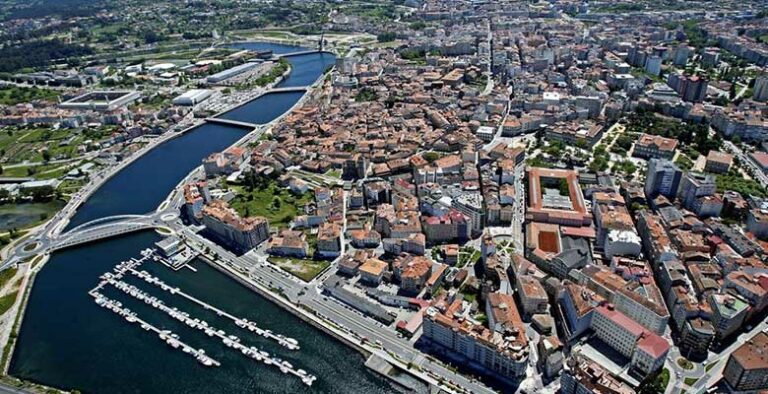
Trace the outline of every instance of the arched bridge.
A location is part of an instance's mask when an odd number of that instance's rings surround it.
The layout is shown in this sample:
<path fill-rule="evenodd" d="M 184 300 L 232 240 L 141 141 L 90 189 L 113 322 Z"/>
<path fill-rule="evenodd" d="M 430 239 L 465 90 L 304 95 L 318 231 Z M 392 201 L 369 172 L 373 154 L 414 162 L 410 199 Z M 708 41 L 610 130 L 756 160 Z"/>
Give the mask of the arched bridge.
<path fill-rule="evenodd" d="M 178 218 L 178 213 L 170 209 L 150 213 L 145 215 L 119 215 L 100 218 L 77 226 L 65 232 L 59 234 L 53 233 L 45 234 L 35 239 L 23 243 L 16 247 L 12 253 L 12 257 L 3 262 L 0 269 L 8 267 L 27 258 L 44 253 L 49 253 L 58 250 L 125 234 L 155 228 L 172 227 L 171 222 Z"/>
<path fill-rule="evenodd" d="M 49 246 L 48 250 L 53 251 L 120 235 L 143 230 L 160 227 L 163 225 L 162 220 L 158 217 L 154 215 L 121 215 L 102 218 L 77 226 L 66 232 L 59 235 Z"/>

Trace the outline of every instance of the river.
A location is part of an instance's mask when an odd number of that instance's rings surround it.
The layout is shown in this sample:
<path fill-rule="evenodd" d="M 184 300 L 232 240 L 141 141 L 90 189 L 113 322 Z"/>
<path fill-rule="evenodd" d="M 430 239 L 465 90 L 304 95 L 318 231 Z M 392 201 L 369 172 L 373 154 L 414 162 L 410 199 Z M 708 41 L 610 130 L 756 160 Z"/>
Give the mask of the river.
<path fill-rule="evenodd" d="M 245 342 L 265 349 L 319 377 L 311 388 L 274 368 L 252 361 L 200 333 L 183 327 L 160 312 L 135 302 L 113 290 L 106 294 L 121 301 L 150 323 L 177 332 L 184 341 L 203 349 L 222 363 L 222 367 L 206 369 L 189 356 L 167 346 L 154 335 L 126 322 L 112 313 L 97 306 L 86 292 L 98 282 L 98 277 L 123 259 L 137 257 L 140 250 L 150 246 L 160 237 L 153 232 L 143 232 L 57 252 L 36 277 L 9 370 L 11 375 L 60 388 L 103 393 L 220 393 L 243 392 L 276 393 L 318 392 L 329 393 L 386 393 L 398 391 L 389 381 L 364 367 L 362 356 L 331 337 L 312 327 L 200 261 L 192 262 L 198 272 L 184 270 L 174 273 L 151 262 L 143 267 L 188 293 L 236 315 L 248 318 L 261 326 L 297 339 L 302 347 L 298 353 L 283 349 L 261 338 L 237 333 L 234 325 L 176 297 L 158 293 L 166 302 L 229 332 L 239 335 Z M 207 124 L 159 146 L 129 166 L 107 182 L 78 210 L 69 227 L 109 215 L 147 212 L 156 208 L 174 186 L 206 156 L 232 144 L 243 136 L 244 130 L 215 124 Z M 235 110 L 241 119 L 255 123 L 265 123 L 277 117 L 302 95 L 281 94 L 262 97 Z M 335 60 L 331 54 L 311 54 L 290 58 L 293 74 L 278 86 L 304 86 L 313 82 Z M 255 43 L 238 46 L 284 53 L 302 50 L 297 47 Z M 143 285 L 145 291 L 154 291 L 151 287 Z"/>

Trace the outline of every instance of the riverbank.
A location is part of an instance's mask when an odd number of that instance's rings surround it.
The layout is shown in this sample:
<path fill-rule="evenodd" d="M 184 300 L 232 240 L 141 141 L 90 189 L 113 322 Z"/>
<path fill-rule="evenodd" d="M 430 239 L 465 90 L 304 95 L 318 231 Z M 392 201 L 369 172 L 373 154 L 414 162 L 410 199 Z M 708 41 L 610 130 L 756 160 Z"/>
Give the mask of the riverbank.
<path fill-rule="evenodd" d="M 363 355 L 366 361 L 364 366 L 406 389 L 411 389 L 406 383 L 386 371 L 393 369 L 414 377 L 429 388 L 436 388 L 448 393 L 459 393 L 452 388 L 444 385 L 424 373 L 408 367 L 408 365 L 390 355 L 386 350 L 379 346 L 355 337 L 344 331 L 332 321 L 321 318 L 310 308 L 300 303 L 294 304 L 277 291 L 266 287 L 235 270 L 225 265 L 217 263 L 213 256 L 206 256 L 201 254 L 200 259 L 216 270 L 234 280 L 241 285 L 254 292 L 328 335 Z M 376 357 L 377 363 L 369 363 L 372 357 Z M 381 365 L 382 362 L 387 364 L 390 368 Z"/>
<path fill-rule="evenodd" d="M 18 289 L 22 294 L 16 298 L 13 306 L 3 317 L 0 327 L 0 341 L 3 345 L 2 356 L 0 360 L 0 367 L 2 371 L 0 382 L 10 388 L 24 392 L 45 393 L 58 392 L 62 391 L 52 387 L 21 379 L 8 375 L 10 360 L 17 342 L 18 333 L 24 318 L 26 307 L 37 273 L 48 260 L 49 256 L 45 255 L 36 257 L 27 262 L 20 265 L 18 274 L 21 274 L 21 282 Z M 13 287 L 13 282 L 8 284 Z M 14 278 L 11 282 L 18 279 Z"/>

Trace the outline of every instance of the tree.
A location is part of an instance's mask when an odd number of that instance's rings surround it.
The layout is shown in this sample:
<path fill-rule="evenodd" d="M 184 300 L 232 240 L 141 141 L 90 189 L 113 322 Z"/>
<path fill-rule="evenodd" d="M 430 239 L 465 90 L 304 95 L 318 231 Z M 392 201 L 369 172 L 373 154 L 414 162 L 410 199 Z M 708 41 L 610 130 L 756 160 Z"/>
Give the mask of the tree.
<path fill-rule="evenodd" d="M 428 162 L 431 163 L 438 159 L 440 157 L 439 153 L 435 152 L 427 152 L 423 154 L 423 158 Z"/>
<path fill-rule="evenodd" d="M 44 162 L 49 162 L 51 158 L 51 155 L 49 151 L 48 150 L 44 150 L 42 153 L 42 157 Z"/>
<path fill-rule="evenodd" d="M 377 41 L 380 42 L 390 42 L 395 40 L 396 38 L 396 33 L 394 32 L 384 32 L 377 35 Z"/>
<path fill-rule="evenodd" d="M 628 151 L 631 147 L 634 142 L 634 139 L 630 136 L 625 134 L 621 134 L 614 143 L 626 151 Z"/>
<path fill-rule="evenodd" d="M 644 380 L 643 380 L 638 388 L 637 393 L 640 394 L 660 394 L 664 393 L 667 386 L 669 382 L 669 371 L 665 369 L 660 373 L 654 374 L 649 376 Z"/>

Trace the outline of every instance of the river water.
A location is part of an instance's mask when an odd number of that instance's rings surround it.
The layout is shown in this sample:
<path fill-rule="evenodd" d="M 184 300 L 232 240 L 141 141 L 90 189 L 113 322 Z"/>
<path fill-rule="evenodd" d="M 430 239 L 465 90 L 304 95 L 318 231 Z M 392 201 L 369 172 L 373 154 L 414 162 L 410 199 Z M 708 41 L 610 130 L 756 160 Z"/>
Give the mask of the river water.
<path fill-rule="evenodd" d="M 138 252 L 160 238 L 153 232 L 143 232 L 56 252 L 37 276 L 28 304 L 9 371 L 11 375 L 60 388 L 102 393 L 227 393 L 238 392 L 283 393 L 317 392 L 330 393 L 387 393 L 399 390 L 387 380 L 364 367 L 362 356 L 331 337 L 305 323 L 200 261 L 191 263 L 198 271 L 185 270 L 173 272 L 155 263 L 145 263 L 144 268 L 184 291 L 237 316 L 245 317 L 262 327 L 297 339 L 302 347 L 298 352 L 289 351 L 263 338 L 250 335 L 235 326 L 182 299 L 156 290 L 131 278 L 126 280 L 160 297 L 166 302 L 242 338 L 244 342 L 261 348 L 319 377 L 310 388 L 291 375 L 284 375 L 276 368 L 248 359 L 198 331 L 189 329 L 156 310 L 139 303 L 113 289 L 105 291 L 107 295 L 119 300 L 155 326 L 176 331 L 185 342 L 205 349 L 208 354 L 223 364 L 217 368 L 205 368 L 191 357 L 167 346 L 153 334 L 128 323 L 111 312 L 97 306 L 86 292 L 98 283 L 98 277 L 122 260 L 138 256 Z M 207 155 L 230 145 L 243 136 L 245 130 L 214 124 L 206 124 L 156 148 L 113 177 L 82 206 L 69 227 L 101 217 L 120 214 L 145 213 L 155 209 L 177 183 Z M 235 110 L 241 119 L 253 123 L 267 123 L 292 106 L 301 94 L 269 94 Z M 335 59 L 330 54 L 311 54 L 290 58 L 293 72 L 280 86 L 304 86 L 313 82 Z M 239 45 L 245 48 L 273 50 L 279 54 L 303 49 L 296 47 L 254 43 Z"/>

